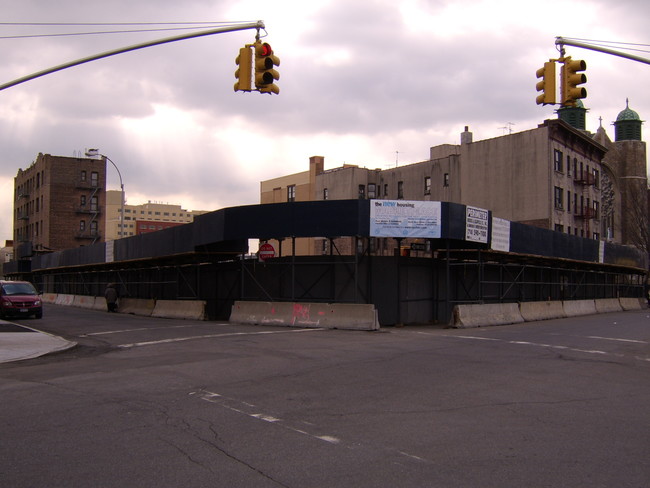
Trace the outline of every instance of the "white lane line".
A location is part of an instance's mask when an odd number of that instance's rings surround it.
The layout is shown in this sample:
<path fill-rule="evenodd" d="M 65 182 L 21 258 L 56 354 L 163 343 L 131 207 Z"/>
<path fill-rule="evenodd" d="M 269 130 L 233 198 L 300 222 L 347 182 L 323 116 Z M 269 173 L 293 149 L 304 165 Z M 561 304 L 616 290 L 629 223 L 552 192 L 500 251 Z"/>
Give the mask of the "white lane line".
<path fill-rule="evenodd" d="M 286 330 L 278 331 L 269 331 L 247 332 L 241 332 L 217 334 L 211 334 L 174 338 L 125 344 L 117 345 L 116 347 L 125 349 L 137 347 L 180 342 L 199 339 L 216 338 L 227 337 L 260 335 L 281 334 L 295 333 L 315 331 L 322 331 L 322 328 L 311 328 L 307 329 Z"/>
<path fill-rule="evenodd" d="M 521 345 L 526 345 L 536 347 L 542 347 L 546 348 L 591 354 L 604 355 L 621 358 L 626 356 L 622 354 L 613 353 L 600 350 L 593 350 L 574 348 L 566 346 L 532 342 L 524 341 L 515 341 L 492 338 L 488 338 L 476 336 L 467 336 L 445 335 L 445 337 L 449 337 L 462 339 L 479 340 L 488 340 L 501 342 L 506 344 Z M 650 362 L 650 358 L 634 356 L 634 358 L 643 361 Z"/>
<path fill-rule="evenodd" d="M 196 392 L 191 392 L 190 395 L 197 395 L 200 399 L 208 402 L 217 404 L 221 407 L 243 415 L 270 423 L 277 424 L 283 428 L 309 437 L 333 444 L 338 444 L 342 441 L 336 437 L 328 435 L 321 435 L 313 434 L 304 430 L 295 428 L 289 425 L 282 419 L 268 414 L 256 412 L 252 413 L 245 411 L 244 407 L 251 408 L 256 408 L 254 405 L 234 399 L 223 396 L 223 395 L 205 390 L 201 390 Z M 232 406 L 233 402 L 237 406 Z"/>
<path fill-rule="evenodd" d="M 92 333 L 81 335 L 81 337 L 85 337 L 94 336 L 115 334 L 133 332 L 148 330 L 174 329 L 181 328 L 192 328 L 198 326 L 194 325 L 184 325 L 164 327 L 147 327 L 127 329 L 118 330 L 101 332 Z M 210 326 L 212 324 L 201 324 L 201 327 Z M 222 325 L 217 323 L 213 326 Z"/>
<path fill-rule="evenodd" d="M 587 338 L 611 341 L 624 342 L 643 344 L 648 344 L 648 342 L 647 341 L 637 340 L 618 338 L 614 338 L 597 336 L 587 336 Z"/>

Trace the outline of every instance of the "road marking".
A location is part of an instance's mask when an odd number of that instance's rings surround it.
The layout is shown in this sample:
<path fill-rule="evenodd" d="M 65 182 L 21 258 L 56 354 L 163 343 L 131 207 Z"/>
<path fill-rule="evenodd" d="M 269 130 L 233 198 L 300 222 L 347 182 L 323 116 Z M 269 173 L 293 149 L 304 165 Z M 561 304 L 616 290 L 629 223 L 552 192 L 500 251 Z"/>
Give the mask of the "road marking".
<path fill-rule="evenodd" d="M 260 413 L 257 411 L 252 413 L 245 410 L 254 408 L 257 410 L 256 406 L 249 403 L 240 401 L 217 393 L 204 390 L 200 390 L 195 392 L 191 392 L 190 395 L 196 395 L 202 400 L 212 403 L 217 404 L 223 408 L 260 420 L 270 423 L 277 424 L 287 430 L 332 444 L 338 444 L 342 441 L 336 437 L 329 435 L 320 435 L 311 433 L 304 430 L 293 427 L 282 419 L 265 413 Z"/>
<path fill-rule="evenodd" d="M 184 325 L 164 327 L 147 327 L 128 329 L 100 332 L 84 334 L 79 337 L 85 337 L 94 336 L 115 334 L 133 332 L 148 330 L 174 329 L 179 328 L 192 328 L 197 326 L 193 324 L 191 325 Z M 207 325 L 212 325 L 210 324 L 201 324 L 201 328 Z M 223 325 L 221 324 L 214 324 L 217 325 Z"/>
<path fill-rule="evenodd" d="M 477 336 L 444 335 L 448 337 L 463 339 L 496 341 L 508 344 L 519 345 L 526 345 L 536 347 L 542 347 L 546 348 L 591 354 L 601 355 L 605 355 L 622 358 L 627 357 L 623 354 L 618 354 L 600 350 L 594 350 L 574 348 L 566 346 L 522 341 L 507 340 L 495 338 L 489 338 Z M 645 357 L 633 356 L 636 359 L 643 361 L 650 362 L 650 358 Z"/>
<path fill-rule="evenodd" d="M 271 331 L 243 332 L 239 332 L 218 334 L 212 334 L 165 339 L 117 345 L 116 347 L 125 349 L 137 347 L 141 347 L 153 345 L 181 342 L 198 339 L 217 338 L 225 337 L 246 336 L 260 335 L 281 334 L 295 333 L 317 331 L 322 331 L 322 328 L 309 328 L 307 329 L 283 330 L 279 331 L 275 330 Z"/>
<path fill-rule="evenodd" d="M 613 338 L 597 336 L 587 336 L 587 338 L 612 341 L 625 342 L 644 344 L 648 344 L 648 342 L 647 341 L 637 340 L 618 338 Z"/>

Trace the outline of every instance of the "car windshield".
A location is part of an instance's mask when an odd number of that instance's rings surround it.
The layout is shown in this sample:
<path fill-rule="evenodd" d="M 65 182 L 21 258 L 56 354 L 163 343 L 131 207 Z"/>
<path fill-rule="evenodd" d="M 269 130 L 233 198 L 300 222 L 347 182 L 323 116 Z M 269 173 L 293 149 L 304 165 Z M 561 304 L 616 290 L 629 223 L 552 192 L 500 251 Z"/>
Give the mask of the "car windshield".
<path fill-rule="evenodd" d="M 4 295 L 38 295 L 35 289 L 30 283 L 11 283 L 3 285 Z"/>

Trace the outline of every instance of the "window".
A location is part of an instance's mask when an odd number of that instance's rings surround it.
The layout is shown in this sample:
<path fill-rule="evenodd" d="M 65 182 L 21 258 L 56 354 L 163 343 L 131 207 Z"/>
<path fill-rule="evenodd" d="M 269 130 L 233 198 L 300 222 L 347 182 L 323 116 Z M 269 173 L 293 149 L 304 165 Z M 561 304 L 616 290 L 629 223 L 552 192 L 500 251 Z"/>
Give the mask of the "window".
<path fill-rule="evenodd" d="M 294 202 L 296 197 L 296 189 L 295 185 L 289 185 L 287 188 L 287 201 L 290 202 Z"/>
<path fill-rule="evenodd" d="M 85 170 L 82 170 L 80 174 L 80 180 L 83 182 L 85 182 L 87 178 L 87 174 Z"/>
<path fill-rule="evenodd" d="M 563 209 L 563 189 L 559 187 L 554 187 L 554 205 L 556 209 Z"/>
<path fill-rule="evenodd" d="M 555 224 L 554 229 L 557 232 L 564 232 L 564 226 L 560 224 Z"/>
<path fill-rule="evenodd" d="M 594 219 L 598 220 L 600 219 L 599 210 L 599 202 L 595 201 L 593 201 L 593 213 Z"/>
<path fill-rule="evenodd" d="M 424 181 L 424 193 L 425 195 L 429 195 L 431 192 L 431 177 L 429 176 L 425 176 Z"/>
<path fill-rule="evenodd" d="M 449 173 L 444 173 L 443 178 L 443 186 L 445 187 L 449 187 Z"/>
<path fill-rule="evenodd" d="M 365 185 L 359 185 L 358 188 L 358 198 L 361 199 L 365 199 Z"/>
<path fill-rule="evenodd" d="M 398 199 L 400 199 L 404 198 L 403 191 L 403 181 L 399 181 L 398 184 Z"/>
<path fill-rule="evenodd" d="M 563 154 L 561 150 L 555 149 L 554 152 L 554 170 L 558 172 L 563 172 Z"/>
<path fill-rule="evenodd" d="M 91 196 L 90 206 L 90 210 L 93 211 L 97 211 L 98 209 L 98 198 L 97 196 L 93 196 L 92 198 Z"/>
<path fill-rule="evenodd" d="M 90 231 L 92 235 L 97 235 L 98 233 L 98 222 L 96 221 L 91 221 L 90 224 Z"/>
<path fill-rule="evenodd" d="M 600 177 L 599 172 L 597 169 L 593 169 L 593 179 L 595 188 L 600 188 Z"/>
<path fill-rule="evenodd" d="M 369 183 L 368 186 L 368 198 L 371 199 L 377 198 L 377 194 L 376 189 L 377 189 L 377 185 L 373 183 Z"/>
<path fill-rule="evenodd" d="M 567 191 L 567 212 L 571 212 L 571 192 L 569 191 Z"/>
<path fill-rule="evenodd" d="M 387 198 L 388 196 L 388 184 L 384 184 L 384 198 Z"/>
<path fill-rule="evenodd" d="M 86 227 L 86 223 L 85 220 L 81 220 L 79 223 L 79 230 L 80 232 L 84 232 Z"/>
<path fill-rule="evenodd" d="M 91 186 L 93 187 L 97 187 L 98 185 L 98 176 L 99 178 L 98 172 L 91 172 Z"/>
<path fill-rule="evenodd" d="M 567 172 L 568 176 L 571 176 L 572 172 L 571 171 L 571 159 L 569 155 L 568 154 L 566 158 Z"/>

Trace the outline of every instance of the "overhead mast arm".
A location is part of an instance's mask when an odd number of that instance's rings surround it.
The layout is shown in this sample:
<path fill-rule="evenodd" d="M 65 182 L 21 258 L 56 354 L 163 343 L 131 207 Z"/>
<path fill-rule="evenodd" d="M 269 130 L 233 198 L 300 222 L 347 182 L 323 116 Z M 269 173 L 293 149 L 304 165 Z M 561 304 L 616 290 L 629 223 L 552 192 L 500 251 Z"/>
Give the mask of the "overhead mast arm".
<path fill-rule="evenodd" d="M 563 58 L 565 54 L 564 49 L 564 45 L 574 46 L 599 52 L 610 54 L 632 60 L 648 64 L 650 64 L 650 59 L 648 59 L 633 55 L 610 49 L 582 42 L 575 41 L 560 37 L 556 37 L 555 44 L 560 47 L 560 52 Z"/>
<path fill-rule="evenodd" d="M 109 51 L 83 58 L 40 71 L 17 79 L 4 84 L 0 85 L 0 91 L 45 75 L 107 57 L 132 51 L 154 46 L 192 38 L 207 36 L 221 33 L 252 29 L 257 29 L 259 38 L 259 30 L 265 28 L 264 22 L 260 20 L 254 23 L 246 23 L 228 27 L 222 27 L 176 36 L 150 41 Z"/>

